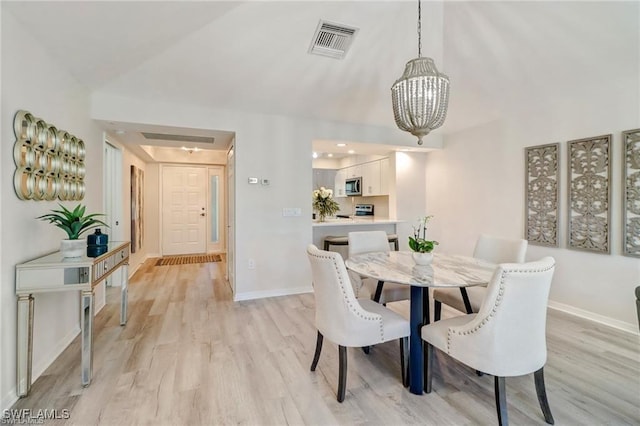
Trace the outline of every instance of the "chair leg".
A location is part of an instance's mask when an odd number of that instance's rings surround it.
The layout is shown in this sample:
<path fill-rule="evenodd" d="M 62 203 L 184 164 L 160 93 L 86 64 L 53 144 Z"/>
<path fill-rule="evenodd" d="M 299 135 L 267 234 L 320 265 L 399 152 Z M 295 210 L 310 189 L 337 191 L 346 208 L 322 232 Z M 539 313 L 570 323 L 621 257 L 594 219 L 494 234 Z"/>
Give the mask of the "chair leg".
<path fill-rule="evenodd" d="M 469 314 L 473 313 L 473 312 L 466 288 L 462 287 L 460 287 L 461 296 L 463 300 L 463 302 L 465 306 L 466 313 Z"/>
<path fill-rule="evenodd" d="M 495 376 L 495 394 L 496 406 L 498 418 L 498 423 L 500 426 L 504 426 L 508 425 L 507 405 L 506 398 L 506 394 L 505 377 L 501 377 Z"/>
<path fill-rule="evenodd" d="M 439 321 L 441 318 L 442 303 L 440 301 L 434 300 L 434 322 Z"/>
<path fill-rule="evenodd" d="M 337 402 L 343 402 L 345 397 L 346 384 L 347 368 L 347 348 L 344 346 L 339 346 L 339 377 L 338 381 Z"/>
<path fill-rule="evenodd" d="M 370 352 L 371 346 L 366 346 L 362 347 L 363 352 L 368 355 Z"/>
<path fill-rule="evenodd" d="M 541 368 L 534 373 L 534 378 L 537 396 L 539 403 L 545 418 L 546 423 L 553 425 L 554 421 L 553 417 L 551 413 L 547 398 L 544 380 L 543 368 Z"/>
<path fill-rule="evenodd" d="M 375 293 L 373 299 L 376 303 L 379 303 L 380 301 L 381 296 L 383 288 L 384 282 L 385 281 L 378 281 Z"/>
<path fill-rule="evenodd" d="M 408 380 L 409 376 L 408 365 L 408 337 L 400 338 L 400 350 L 401 362 L 402 382 L 405 387 L 409 386 Z"/>
<path fill-rule="evenodd" d="M 323 336 L 318 330 L 317 335 L 317 339 L 315 352 L 314 356 L 310 370 L 315 371 L 320 355 L 322 348 L 323 340 Z"/>
<path fill-rule="evenodd" d="M 425 362 L 424 361 L 425 369 L 424 373 L 425 377 L 424 380 L 425 388 L 425 392 L 430 394 L 432 387 L 432 382 L 433 360 L 433 354 L 434 350 L 432 345 L 430 343 L 426 343 Z"/>

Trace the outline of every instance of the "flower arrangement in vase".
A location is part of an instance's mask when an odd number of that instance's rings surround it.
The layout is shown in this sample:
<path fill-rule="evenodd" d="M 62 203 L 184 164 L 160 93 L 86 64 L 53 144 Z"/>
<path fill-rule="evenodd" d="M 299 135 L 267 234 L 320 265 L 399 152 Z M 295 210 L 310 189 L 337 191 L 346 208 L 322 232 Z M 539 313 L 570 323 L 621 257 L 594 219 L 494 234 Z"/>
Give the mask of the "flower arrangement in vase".
<path fill-rule="evenodd" d="M 414 235 L 409 237 L 409 248 L 413 251 L 412 256 L 417 265 L 426 265 L 430 264 L 433 258 L 433 254 L 431 252 L 434 250 L 435 246 L 439 244 L 438 241 L 432 240 L 427 240 L 426 237 L 427 224 L 433 217 L 433 215 L 428 215 L 418 220 L 417 226 L 413 226 Z"/>
<path fill-rule="evenodd" d="M 331 216 L 340 210 L 340 206 L 333 198 L 333 191 L 324 187 L 320 187 L 320 188 L 313 191 L 313 210 L 318 212 L 320 222 L 323 222 L 327 216 Z"/>
<path fill-rule="evenodd" d="M 67 234 L 68 238 L 61 241 L 60 251 L 62 252 L 63 257 L 80 257 L 86 249 L 87 244 L 85 239 L 80 240 L 79 237 L 85 232 L 96 227 L 101 226 L 109 227 L 105 223 L 95 217 L 105 215 L 97 213 L 85 215 L 86 207 L 79 204 L 72 211 L 59 204 L 61 210 L 52 210 L 52 212 L 36 218 L 51 223 L 63 230 Z"/>

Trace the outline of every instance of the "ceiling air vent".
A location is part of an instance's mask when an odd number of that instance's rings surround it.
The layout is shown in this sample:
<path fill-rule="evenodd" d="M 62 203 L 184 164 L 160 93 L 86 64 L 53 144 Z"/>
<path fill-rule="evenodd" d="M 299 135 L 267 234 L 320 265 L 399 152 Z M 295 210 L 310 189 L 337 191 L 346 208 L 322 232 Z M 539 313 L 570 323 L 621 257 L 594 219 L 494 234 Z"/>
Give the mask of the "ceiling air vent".
<path fill-rule="evenodd" d="M 183 142 L 202 143 L 213 144 L 215 138 L 211 137 L 193 136 L 185 135 L 165 134 L 155 133 L 150 133 L 142 132 L 142 135 L 147 139 L 155 140 L 176 141 Z"/>
<path fill-rule="evenodd" d="M 340 59 L 344 58 L 358 30 L 357 28 L 349 27 L 343 25 L 320 20 L 309 49 L 309 53 Z"/>

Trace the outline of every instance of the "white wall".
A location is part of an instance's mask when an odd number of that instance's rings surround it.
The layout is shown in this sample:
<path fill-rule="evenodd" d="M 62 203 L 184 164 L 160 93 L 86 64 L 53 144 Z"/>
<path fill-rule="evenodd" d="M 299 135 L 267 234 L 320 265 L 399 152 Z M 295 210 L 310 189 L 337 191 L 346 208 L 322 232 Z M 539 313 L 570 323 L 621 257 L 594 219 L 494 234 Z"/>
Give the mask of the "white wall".
<path fill-rule="evenodd" d="M 305 248 L 312 238 L 310 193 L 312 174 L 311 141 L 317 139 L 366 140 L 373 143 L 404 144 L 409 136 L 398 130 L 320 121 L 296 119 L 280 116 L 201 108 L 192 106 L 156 102 L 152 103 L 103 93 L 93 93 L 92 98 L 92 117 L 96 119 L 183 127 L 206 128 L 236 132 L 236 284 L 237 298 L 242 299 L 309 291 L 311 287 Z M 301 217 L 282 217 L 283 207 L 298 207 L 302 209 Z M 248 177 L 268 178 L 272 183 L 268 186 L 247 184 Z M 256 268 L 251 270 L 246 267 L 250 258 L 255 260 Z M 441 140 L 434 135 L 435 144 Z M 423 191 L 425 185 L 419 184 Z"/>
<path fill-rule="evenodd" d="M 145 162 L 133 153 L 118 139 L 117 135 L 108 134 L 108 142 L 120 149 L 122 154 L 122 186 L 120 190 L 122 195 L 122 232 L 122 239 L 126 241 L 131 241 L 131 166 L 134 165 L 144 172 L 144 186 L 145 192 L 149 185 Z M 131 253 L 129 261 L 129 275 L 132 276 L 139 267 L 147 258 L 149 250 L 153 253 L 154 248 L 150 245 L 148 241 L 150 234 L 146 229 L 146 216 L 145 218 L 145 227 L 143 245 L 136 253 Z M 155 210 L 155 205 L 149 206 L 145 196 L 144 205 L 144 213 L 146 214 L 148 210 Z M 152 232 L 157 234 L 157 229 Z M 153 243 L 154 239 L 152 236 L 151 240 Z M 152 188 L 155 185 L 151 184 Z"/>
<path fill-rule="evenodd" d="M 16 328 L 15 265 L 58 249 L 60 240 L 66 237 L 62 231 L 34 218 L 57 206 L 56 202 L 18 200 L 13 190 L 13 175 L 15 168 L 12 152 L 14 142 L 13 123 L 15 112 L 20 109 L 26 109 L 42 119 L 83 139 L 86 145 L 86 194 L 82 203 L 87 205 L 88 211 L 100 212 L 102 208 L 102 132 L 94 124 L 88 114 L 89 109 L 88 94 L 24 29 L 7 11 L 3 9 L 1 18 L 2 86 L 0 165 L 2 231 L 0 235 L 0 249 L 2 253 L 0 264 L 0 305 L 2 306 L 0 332 L 2 358 L 0 378 L 0 408 L 6 408 L 15 401 Z M 33 359 L 34 380 L 75 336 L 79 329 L 79 309 L 77 293 L 63 292 L 36 295 Z M 75 206 L 79 202 L 63 202 L 68 207 Z"/>
<path fill-rule="evenodd" d="M 569 101 L 545 105 L 533 105 L 528 109 L 516 106 L 501 119 L 445 138 L 445 149 L 427 154 L 427 205 L 435 218 L 431 223 L 432 237 L 442 242 L 439 250 L 471 255 L 475 241 L 481 232 L 506 237 L 521 238 L 524 234 L 524 147 L 557 142 L 561 143 L 561 166 L 560 221 L 561 249 L 530 245 L 526 259 L 534 260 L 549 254 L 556 259 L 557 265 L 550 296 L 550 305 L 637 333 L 637 320 L 633 290 L 640 282 L 640 263 L 638 259 L 621 256 L 621 218 L 622 214 L 621 185 L 621 131 L 637 128 L 640 120 L 639 67 L 628 85 L 608 84 L 606 79 L 585 89 L 582 96 Z M 604 255 L 566 249 L 567 213 L 567 140 L 613 133 L 612 170 L 611 255 Z"/>

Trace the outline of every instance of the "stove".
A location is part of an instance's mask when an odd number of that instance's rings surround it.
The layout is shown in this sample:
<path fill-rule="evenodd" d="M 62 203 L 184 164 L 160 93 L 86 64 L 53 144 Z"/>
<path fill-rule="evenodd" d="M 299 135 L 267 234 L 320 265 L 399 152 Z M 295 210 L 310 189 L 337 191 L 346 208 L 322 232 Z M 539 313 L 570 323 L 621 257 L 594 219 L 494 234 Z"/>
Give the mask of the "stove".
<path fill-rule="evenodd" d="M 356 204 L 355 207 L 355 216 L 374 216 L 374 205 L 372 204 Z"/>

